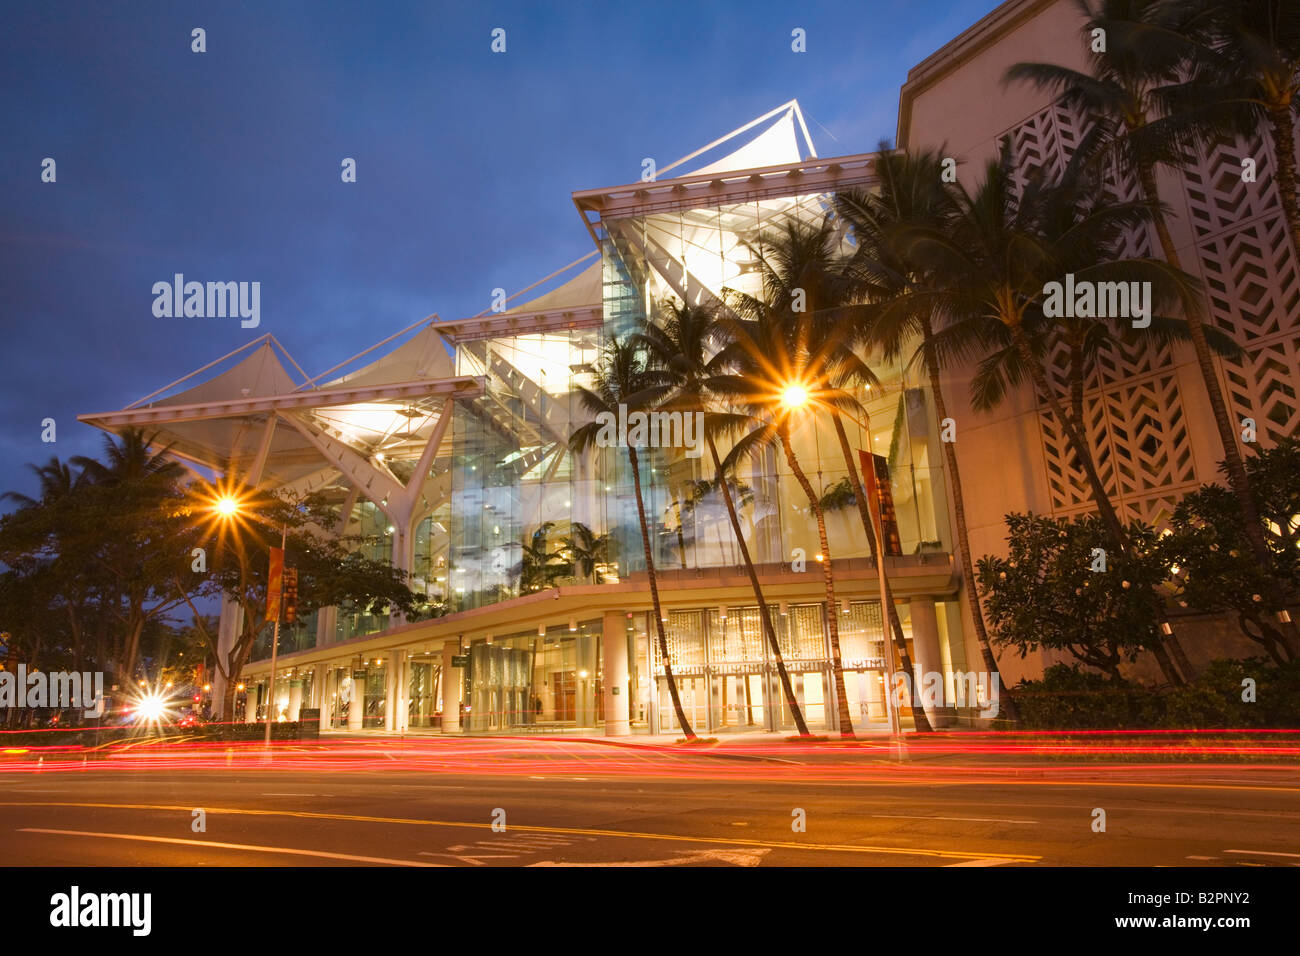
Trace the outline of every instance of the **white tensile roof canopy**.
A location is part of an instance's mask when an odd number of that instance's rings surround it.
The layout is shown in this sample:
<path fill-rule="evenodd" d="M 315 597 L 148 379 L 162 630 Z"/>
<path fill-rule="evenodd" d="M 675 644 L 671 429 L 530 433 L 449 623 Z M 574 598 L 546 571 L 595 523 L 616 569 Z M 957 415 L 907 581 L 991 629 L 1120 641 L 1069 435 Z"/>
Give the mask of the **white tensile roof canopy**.
<path fill-rule="evenodd" d="M 78 416 L 80 420 L 114 433 L 139 426 L 186 464 L 224 479 L 309 490 L 331 489 L 353 501 L 360 492 L 398 518 L 402 503 L 439 495 L 437 459 L 449 455 L 448 423 L 455 399 L 483 394 L 485 375 L 499 372 L 494 368 L 457 376 L 452 356 L 455 347 L 479 339 L 519 339 L 600 327 L 603 321 L 602 267 L 596 250 L 512 295 L 537 294 L 505 309 L 448 322 L 430 315 L 318 376 L 309 379 L 274 336 L 263 336 L 121 410 Z M 791 101 L 662 169 L 659 174 L 687 167 L 693 171 L 644 185 L 659 192 L 679 182 L 691 187 L 726 173 L 729 180 L 791 168 L 816 155 L 797 101 Z M 585 222 L 590 222 L 580 197 L 605 196 L 607 192 L 574 193 Z M 555 443 L 542 421 L 536 441 Z M 220 370 L 203 381 L 180 388 L 211 369 Z M 656 245 L 670 246 L 670 236 L 649 236 Z M 372 354 L 367 364 L 344 371 Z"/>

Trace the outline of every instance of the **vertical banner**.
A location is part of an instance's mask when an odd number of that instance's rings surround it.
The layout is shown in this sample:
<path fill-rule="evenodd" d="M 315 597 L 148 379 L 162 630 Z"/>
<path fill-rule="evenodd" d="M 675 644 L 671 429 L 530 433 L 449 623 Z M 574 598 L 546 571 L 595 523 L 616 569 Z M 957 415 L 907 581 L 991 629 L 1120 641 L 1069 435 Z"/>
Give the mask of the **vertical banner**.
<path fill-rule="evenodd" d="M 274 622 L 279 620 L 280 616 L 281 599 L 284 563 L 284 552 L 282 548 L 271 546 L 266 611 L 265 620 Z"/>
<path fill-rule="evenodd" d="M 901 536 L 893 500 L 888 461 L 885 457 L 872 454 L 860 449 L 859 454 L 863 477 L 872 510 L 879 516 L 883 539 L 883 553 L 887 556 L 902 556 Z"/>

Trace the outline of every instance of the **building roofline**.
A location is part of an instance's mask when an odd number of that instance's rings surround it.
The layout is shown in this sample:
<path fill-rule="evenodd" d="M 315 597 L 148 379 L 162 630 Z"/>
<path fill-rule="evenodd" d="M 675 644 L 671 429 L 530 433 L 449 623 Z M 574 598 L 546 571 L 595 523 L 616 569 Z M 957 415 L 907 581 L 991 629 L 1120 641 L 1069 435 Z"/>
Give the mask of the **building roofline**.
<path fill-rule="evenodd" d="M 898 148 L 907 148 L 911 129 L 911 106 L 916 97 L 960 66 L 1043 10 L 1057 2 L 1057 0 L 1008 0 L 909 70 L 907 79 L 900 90 L 896 144 Z"/>
<path fill-rule="evenodd" d="M 610 187 L 577 191 L 572 194 L 573 201 L 589 232 L 594 227 L 589 212 L 601 218 L 623 218 L 706 204 L 730 204 L 769 198 L 821 193 L 874 183 L 877 152 L 811 159 L 795 163 L 686 176 L 659 181 L 639 182 Z"/>

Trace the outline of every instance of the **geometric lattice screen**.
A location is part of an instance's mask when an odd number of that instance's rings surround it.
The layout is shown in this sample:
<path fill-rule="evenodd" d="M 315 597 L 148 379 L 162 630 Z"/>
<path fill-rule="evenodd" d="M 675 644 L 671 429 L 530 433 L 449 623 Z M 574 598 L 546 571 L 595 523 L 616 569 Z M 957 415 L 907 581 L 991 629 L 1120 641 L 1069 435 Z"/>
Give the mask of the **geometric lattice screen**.
<path fill-rule="evenodd" d="M 1254 417 L 1261 444 L 1267 446 L 1300 428 L 1300 406 L 1294 384 L 1300 380 L 1300 269 L 1294 258 L 1272 178 L 1273 159 L 1266 142 L 1257 137 L 1247 143 L 1222 143 L 1198 156 L 1184 174 L 1186 209 L 1196 239 L 1196 263 L 1184 261 L 1184 268 L 1200 268 L 1206 284 L 1212 322 L 1246 348 L 1243 359 L 1219 361 L 1220 377 L 1234 418 Z M 1163 524 L 1181 493 L 1197 484 L 1197 476 L 1169 347 L 1140 342 L 1101 353 L 1086 379 L 1083 418 L 1103 482 L 1125 516 Z M 1047 107 L 1006 133 L 1019 176 L 1036 166 L 1058 175 L 1088 128 L 1058 102 Z M 1039 395 L 1040 429 L 1053 511 L 1060 514 L 1091 509 L 1088 487 L 1059 426 Z M 1069 352 L 1061 346 L 1049 361 L 1049 380 L 1063 395 Z M 1153 238 L 1144 229 L 1126 242 L 1128 254 L 1153 255 Z M 1137 186 L 1112 174 L 1107 191 L 1118 198 L 1137 198 Z M 1242 156 L 1257 159 L 1257 183 L 1241 182 Z"/>

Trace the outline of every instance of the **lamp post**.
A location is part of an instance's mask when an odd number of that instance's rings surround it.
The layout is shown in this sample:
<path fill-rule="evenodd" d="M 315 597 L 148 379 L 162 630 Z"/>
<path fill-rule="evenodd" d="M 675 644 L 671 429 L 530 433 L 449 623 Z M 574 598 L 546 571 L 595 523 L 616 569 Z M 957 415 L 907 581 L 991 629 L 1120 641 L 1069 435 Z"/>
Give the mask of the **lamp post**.
<path fill-rule="evenodd" d="M 276 710 L 275 695 L 275 675 L 277 658 L 281 611 L 281 601 L 277 593 L 276 604 L 276 613 L 273 626 L 272 649 L 270 667 L 268 702 L 264 743 L 267 748 L 271 746 L 272 724 Z M 287 524 L 282 524 L 281 544 L 280 550 L 283 557 L 287 536 Z M 270 582 L 268 582 L 268 603 L 270 599 Z"/>
<path fill-rule="evenodd" d="M 878 490 L 876 495 L 867 494 L 868 511 L 876 539 L 876 560 L 884 641 L 886 653 L 887 684 L 885 693 L 886 707 L 890 720 L 892 737 L 901 741 L 901 723 L 897 702 L 894 697 L 897 670 L 896 653 L 890 633 L 890 621 L 886 604 L 888 592 L 884 565 L 885 545 L 883 518 L 879 511 L 880 495 Z M 871 430 L 869 413 L 863 408 L 867 435 L 868 455 L 872 455 L 871 448 Z M 867 461 L 872 466 L 874 479 L 874 458 Z"/>
<path fill-rule="evenodd" d="M 269 611 L 273 592 L 275 596 L 275 616 L 273 625 L 272 648 L 268 689 L 268 700 L 264 743 L 266 747 L 270 747 L 275 709 L 275 673 L 277 661 L 279 630 L 281 613 L 280 582 L 268 577 L 267 600 Z M 248 515 L 268 524 L 265 518 L 244 511 L 241 502 L 231 494 L 223 494 L 213 502 L 213 509 L 220 517 L 229 519 L 242 514 Z M 281 522 L 281 544 L 279 550 L 282 563 L 287 537 L 287 522 Z"/>
<path fill-rule="evenodd" d="M 868 513 L 876 539 L 876 561 L 883 633 L 886 652 L 887 685 L 885 689 L 885 703 L 891 726 L 891 734 L 895 741 L 901 740 L 901 722 L 893 692 L 897 670 L 896 653 L 889 631 L 890 625 L 887 607 L 887 581 L 884 567 L 885 543 L 883 528 L 883 517 L 879 512 L 879 492 L 872 501 L 872 495 L 867 494 Z M 780 404 L 790 413 L 806 405 L 813 398 L 809 386 L 794 380 L 785 386 L 780 395 Z M 863 407 L 864 425 L 867 433 L 868 456 L 871 454 L 871 430 L 869 413 Z M 874 460 L 868 460 L 872 467 L 874 480 Z M 861 477 L 865 485 L 865 474 Z"/>

